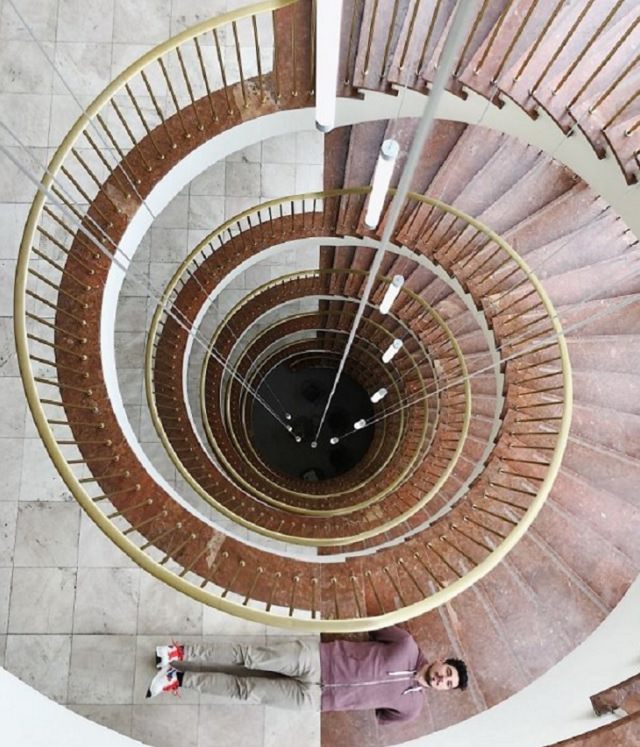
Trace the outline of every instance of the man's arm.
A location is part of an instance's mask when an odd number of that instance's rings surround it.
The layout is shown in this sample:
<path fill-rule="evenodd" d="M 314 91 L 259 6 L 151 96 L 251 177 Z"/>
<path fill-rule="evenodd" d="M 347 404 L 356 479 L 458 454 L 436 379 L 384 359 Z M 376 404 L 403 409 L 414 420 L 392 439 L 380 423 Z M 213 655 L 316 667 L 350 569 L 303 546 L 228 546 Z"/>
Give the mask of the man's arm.
<path fill-rule="evenodd" d="M 399 626 L 391 626 L 375 631 L 370 631 L 369 635 L 371 640 L 388 643 L 397 642 L 412 636 L 409 633 Z"/>
<path fill-rule="evenodd" d="M 384 709 L 376 709 L 375 712 L 377 722 L 381 725 L 387 725 L 391 723 L 395 723 L 412 720 L 415 717 L 394 709 L 386 708 Z"/>

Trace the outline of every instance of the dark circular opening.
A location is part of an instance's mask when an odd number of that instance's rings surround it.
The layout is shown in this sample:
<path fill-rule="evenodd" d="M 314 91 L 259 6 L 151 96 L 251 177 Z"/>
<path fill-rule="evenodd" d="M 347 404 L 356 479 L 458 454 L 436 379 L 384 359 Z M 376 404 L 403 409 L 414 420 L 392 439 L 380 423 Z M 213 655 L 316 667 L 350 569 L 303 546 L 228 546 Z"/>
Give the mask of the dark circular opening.
<path fill-rule="evenodd" d="M 347 374 L 342 374 L 315 448 L 311 447 L 337 371 L 329 368 L 310 368 L 291 370 L 287 364 L 279 364 L 265 379 L 258 390 L 260 395 L 284 421 L 284 412 L 292 416 L 287 422 L 293 429 L 289 432 L 269 414 L 261 404 L 254 402 L 251 415 L 251 437 L 254 447 L 261 458 L 271 469 L 294 477 L 312 482 L 328 479 L 349 471 L 360 461 L 369 448 L 374 432 L 374 426 L 364 428 L 342 438 L 347 433 L 353 430 L 354 423 L 361 419 L 369 419 L 373 414 L 373 409 L 367 392 Z M 337 444 L 330 443 L 334 436 L 339 439 Z M 296 435 L 302 439 L 298 444 L 295 439 Z"/>

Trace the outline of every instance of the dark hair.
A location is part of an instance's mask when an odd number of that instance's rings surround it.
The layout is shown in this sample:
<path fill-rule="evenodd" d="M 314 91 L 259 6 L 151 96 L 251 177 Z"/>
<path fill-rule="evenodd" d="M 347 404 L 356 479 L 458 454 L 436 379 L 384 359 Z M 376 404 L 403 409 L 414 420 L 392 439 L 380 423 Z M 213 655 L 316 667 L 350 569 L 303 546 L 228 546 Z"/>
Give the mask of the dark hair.
<path fill-rule="evenodd" d="M 445 659 L 445 663 L 455 668 L 458 673 L 459 679 L 459 683 L 457 688 L 461 690 L 466 690 L 468 683 L 468 673 L 466 665 L 464 661 L 460 659 L 453 658 Z"/>

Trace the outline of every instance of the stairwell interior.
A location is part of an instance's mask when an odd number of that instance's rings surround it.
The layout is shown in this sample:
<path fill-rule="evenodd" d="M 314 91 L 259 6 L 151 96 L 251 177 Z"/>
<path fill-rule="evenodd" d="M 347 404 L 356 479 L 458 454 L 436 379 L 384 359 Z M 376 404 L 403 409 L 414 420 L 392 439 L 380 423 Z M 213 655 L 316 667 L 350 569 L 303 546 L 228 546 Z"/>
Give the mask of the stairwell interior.
<path fill-rule="evenodd" d="M 454 744 L 460 728 L 509 730 L 509 703 L 530 704 L 549 681 L 561 692 L 564 672 L 587 671 L 596 691 L 633 674 L 638 661 L 624 651 L 638 562 L 638 328 L 639 10 L 636 2 L 481 2 L 373 287 L 346 371 L 367 393 L 385 385 L 389 396 L 374 408 L 371 445 L 356 467 L 325 480 L 285 474 L 263 460 L 251 438 L 251 407 L 261 380 L 274 365 L 335 371 L 385 223 L 370 231 L 362 221 L 378 149 L 391 136 L 401 144 L 400 172 L 438 65 L 455 2 L 344 2 L 337 127 L 324 136 L 314 132 L 314 3 L 274 0 L 240 13 L 235 2 L 219 8 L 149 4 L 147 30 L 134 29 L 135 9 L 126 1 L 103 7 L 62 1 L 16 4 L 36 36 L 33 41 L 8 1 L 2 4 L 3 120 L 37 160 L 3 132 L 7 151 L 38 176 L 60 141 L 40 194 L 10 159 L 3 179 L 3 284 L 15 273 L 15 339 L 23 382 L 37 431 L 25 407 L 4 292 L 3 454 L 9 483 L 3 491 L 2 646 L 6 668 L 62 704 L 148 744 L 212 744 L 211 723 L 253 745 L 305 735 L 308 744 Z M 166 635 L 366 635 L 366 629 L 404 622 L 430 657 L 449 650 L 467 660 L 473 675 L 470 689 L 451 698 L 429 696 L 420 720 L 380 731 L 370 713 L 335 713 L 308 720 L 258 708 L 249 715 L 189 696 L 182 704 L 143 705 L 147 648 Z M 596 723 L 538 714 L 554 728 L 528 731 L 529 744 L 545 744 L 595 727 Z M 581 650 L 603 653 L 611 629 L 620 636 L 608 665 L 590 673 Z M 406 282 L 390 316 L 377 310 L 392 275 Z M 382 366 L 379 354 L 398 336 L 405 344 L 391 366 Z M 89 114 L 84 118 L 45 58 L 51 58 Z M 264 387 L 276 428 L 288 428 L 285 411 Z M 637 740 L 637 719 L 619 727 Z M 330 435 L 347 439 L 340 419 Z M 41 438 L 64 481 L 50 467 Z"/>

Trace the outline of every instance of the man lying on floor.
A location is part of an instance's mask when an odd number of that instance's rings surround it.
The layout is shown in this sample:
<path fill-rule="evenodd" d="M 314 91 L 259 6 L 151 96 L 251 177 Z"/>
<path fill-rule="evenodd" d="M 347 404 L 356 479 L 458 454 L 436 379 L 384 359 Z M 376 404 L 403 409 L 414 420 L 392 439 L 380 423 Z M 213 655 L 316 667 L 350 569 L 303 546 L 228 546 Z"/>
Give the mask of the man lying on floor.
<path fill-rule="evenodd" d="M 428 663 L 411 635 L 400 627 L 390 627 L 370 633 L 371 640 L 362 642 L 341 640 L 317 643 L 313 641 L 273 642 L 266 645 L 236 644 L 178 645 L 161 646 L 156 649 L 156 662 L 160 670 L 150 684 L 146 697 L 153 697 L 163 692 L 176 693 L 182 688 L 223 697 L 233 702 L 273 706 L 298 710 L 303 708 L 326 711 L 374 709 L 380 723 L 411 720 L 420 713 L 424 689 L 450 690 L 466 688 L 468 679 L 466 665 L 462 660 L 453 658 Z M 261 677 L 218 671 L 233 666 L 260 671 Z M 207 671 L 189 671 L 183 666 L 191 662 Z"/>

